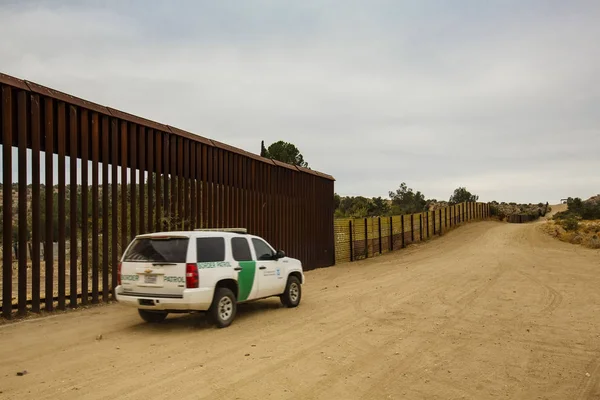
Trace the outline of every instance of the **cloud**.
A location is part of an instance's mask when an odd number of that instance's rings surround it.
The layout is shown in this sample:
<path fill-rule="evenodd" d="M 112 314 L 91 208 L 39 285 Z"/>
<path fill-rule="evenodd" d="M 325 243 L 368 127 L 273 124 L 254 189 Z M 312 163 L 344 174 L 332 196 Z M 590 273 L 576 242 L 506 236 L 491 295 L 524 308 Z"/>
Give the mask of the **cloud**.
<path fill-rule="evenodd" d="M 402 4 L 388 0 L 365 3 L 335 1 L 290 3 L 263 0 L 243 2 L 151 2 L 75 2 L 41 1 L 6 5 L 0 17 L 0 50 L 0 70 L 145 117 L 163 122 L 258 153 L 261 139 L 268 143 L 281 139 L 297 144 L 312 167 L 336 176 L 336 192 L 349 195 L 384 196 L 404 181 L 430 198 L 447 199 L 455 187 L 465 185 L 484 200 L 556 201 L 567 195 L 586 197 L 597 192 L 600 144 L 599 88 L 595 83 L 600 60 L 594 39 L 600 35 L 600 7 L 594 2 L 461 2 L 449 4 L 435 1 Z"/>

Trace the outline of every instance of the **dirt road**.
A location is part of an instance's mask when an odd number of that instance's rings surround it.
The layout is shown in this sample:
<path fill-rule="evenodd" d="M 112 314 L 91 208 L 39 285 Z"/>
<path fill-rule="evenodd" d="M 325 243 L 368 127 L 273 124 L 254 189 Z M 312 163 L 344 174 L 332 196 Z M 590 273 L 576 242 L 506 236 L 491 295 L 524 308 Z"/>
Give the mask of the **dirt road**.
<path fill-rule="evenodd" d="M 539 233 L 537 224 L 517 225 L 484 222 L 470 224 L 424 245 L 367 261 L 308 272 L 302 306 L 293 310 L 281 308 L 277 300 L 263 301 L 241 307 L 235 324 L 223 331 L 209 327 L 200 316 L 171 317 L 158 327 L 141 323 L 135 311 L 115 305 L 0 327 L 0 399 L 152 399 L 156 398 L 197 399 L 488 399 L 599 399 L 600 391 L 600 252 L 563 243 Z M 15 376 L 21 370 L 29 371 L 25 376 Z"/>

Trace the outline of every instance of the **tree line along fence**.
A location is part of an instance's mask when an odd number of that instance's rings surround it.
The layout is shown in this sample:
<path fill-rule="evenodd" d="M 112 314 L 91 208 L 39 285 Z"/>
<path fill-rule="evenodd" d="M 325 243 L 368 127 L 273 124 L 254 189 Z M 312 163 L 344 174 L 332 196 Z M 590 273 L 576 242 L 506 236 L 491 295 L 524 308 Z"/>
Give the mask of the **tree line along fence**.
<path fill-rule="evenodd" d="M 411 244 L 421 242 L 443 234 L 457 227 L 466 222 L 485 219 L 490 217 L 490 209 L 487 203 L 466 202 L 427 212 L 386 217 L 370 217 L 354 219 L 350 218 L 336 219 L 334 225 L 336 263 L 345 262 L 350 262 L 380 255 L 389 252 L 401 249 Z"/>
<path fill-rule="evenodd" d="M 63 310 L 69 307 L 109 301 L 117 282 L 117 262 L 124 249 L 136 234 L 155 231 L 241 226 L 262 237 L 291 256 L 300 259 L 308 270 L 335 264 L 333 231 L 334 199 L 334 178 L 326 174 L 264 158 L 220 142 L 84 100 L 31 82 L 0 74 L 0 122 L 2 154 L 2 245 L 1 308 L 3 318 L 11 318 L 14 312 L 23 315 L 29 312 Z M 31 252 L 18 251 L 18 257 L 13 257 L 14 242 L 18 249 L 26 249 L 31 242 Z M 68 243 L 82 243 L 72 247 Z"/>

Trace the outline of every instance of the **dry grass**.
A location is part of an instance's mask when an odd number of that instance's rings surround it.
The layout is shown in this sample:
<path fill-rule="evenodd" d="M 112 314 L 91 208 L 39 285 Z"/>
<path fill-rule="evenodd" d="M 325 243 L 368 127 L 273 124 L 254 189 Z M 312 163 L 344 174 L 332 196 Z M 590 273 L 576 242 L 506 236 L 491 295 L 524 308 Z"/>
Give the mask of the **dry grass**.
<path fill-rule="evenodd" d="M 562 241 L 594 249 L 600 249 L 600 220 L 580 221 L 578 229 L 574 231 L 566 231 L 558 222 L 550 220 L 544 224 L 544 230 L 552 236 Z"/>

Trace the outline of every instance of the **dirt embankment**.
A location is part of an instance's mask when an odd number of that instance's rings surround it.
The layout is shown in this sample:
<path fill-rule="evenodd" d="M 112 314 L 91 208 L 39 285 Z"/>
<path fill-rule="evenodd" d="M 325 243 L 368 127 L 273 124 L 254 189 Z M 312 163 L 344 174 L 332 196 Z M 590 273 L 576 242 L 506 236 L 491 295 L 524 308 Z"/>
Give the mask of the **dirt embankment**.
<path fill-rule="evenodd" d="M 507 224 L 484 222 L 470 224 L 424 245 L 366 261 L 309 272 L 302 305 L 295 310 L 281 308 L 277 300 L 262 301 L 240 307 L 239 317 L 230 328 L 219 330 L 209 327 L 200 316 L 174 316 L 156 327 L 142 323 L 135 311 L 116 305 L 0 327 L 0 397 L 8 399 L 142 399 L 175 397 L 182 400 L 203 398 L 220 399 L 492 399 L 600 399 L 600 251 L 586 249 L 557 241 L 540 231 L 541 224 Z M 17 371 L 28 370 L 25 376 L 16 376 Z"/>

